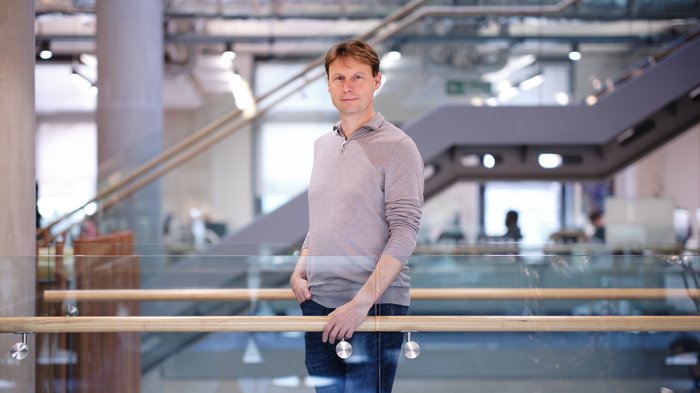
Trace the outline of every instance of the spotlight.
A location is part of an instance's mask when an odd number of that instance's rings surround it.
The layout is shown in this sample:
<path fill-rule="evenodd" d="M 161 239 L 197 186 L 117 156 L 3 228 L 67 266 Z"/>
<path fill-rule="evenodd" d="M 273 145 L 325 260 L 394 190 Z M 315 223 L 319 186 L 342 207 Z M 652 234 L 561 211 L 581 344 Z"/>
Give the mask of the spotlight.
<path fill-rule="evenodd" d="M 482 163 L 484 167 L 490 169 L 495 167 L 496 163 L 496 158 L 491 154 L 485 154 L 482 159 Z"/>
<path fill-rule="evenodd" d="M 386 60 L 391 61 L 397 61 L 401 59 L 402 55 L 399 51 L 391 51 L 386 54 Z"/>
<path fill-rule="evenodd" d="M 470 101 L 471 105 L 476 106 L 483 106 L 484 104 L 485 103 L 483 98 L 481 97 L 473 97 Z"/>
<path fill-rule="evenodd" d="M 582 55 L 580 51 L 579 50 L 578 44 L 574 44 L 571 51 L 570 51 L 568 55 L 569 59 L 573 61 L 577 61 L 581 59 Z"/>
<path fill-rule="evenodd" d="M 569 104 L 570 98 L 568 94 L 564 92 L 557 92 L 554 96 L 557 103 L 563 106 L 565 106 Z"/>
<path fill-rule="evenodd" d="M 576 51 L 570 51 L 568 55 L 569 59 L 573 61 L 577 61 L 581 59 L 582 56 L 580 52 Z"/>
<path fill-rule="evenodd" d="M 401 59 L 402 55 L 399 49 L 398 45 L 394 44 L 389 49 L 382 57 L 380 62 L 382 69 L 387 69 L 395 66 Z"/>
<path fill-rule="evenodd" d="M 44 60 L 48 60 L 52 58 L 53 54 L 50 48 L 49 42 L 44 40 L 41 44 L 40 48 L 39 57 Z"/>
<path fill-rule="evenodd" d="M 232 44 L 230 43 L 226 43 L 226 47 L 224 52 L 222 54 L 222 58 L 223 58 L 228 61 L 233 62 L 236 56 L 236 54 L 232 49 Z"/>
<path fill-rule="evenodd" d="M 561 167 L 563 163 L 563 159 L 560 154 L 548 153 L 543 153 L 538 155 L 538 162 L 541 167 L 547 169 L 551 169 Z"/>

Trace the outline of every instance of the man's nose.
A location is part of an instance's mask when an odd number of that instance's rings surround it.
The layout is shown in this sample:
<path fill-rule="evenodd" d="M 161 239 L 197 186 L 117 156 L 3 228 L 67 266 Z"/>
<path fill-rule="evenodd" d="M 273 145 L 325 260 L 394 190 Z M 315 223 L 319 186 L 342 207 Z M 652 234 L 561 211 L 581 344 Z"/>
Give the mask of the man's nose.
<path fill-rule="evenodd" d="M 343 82 L 343 91 L 348 92 L 352 90 L 352 84 L 350 80 L 346 80 L 344 81 Z"/>

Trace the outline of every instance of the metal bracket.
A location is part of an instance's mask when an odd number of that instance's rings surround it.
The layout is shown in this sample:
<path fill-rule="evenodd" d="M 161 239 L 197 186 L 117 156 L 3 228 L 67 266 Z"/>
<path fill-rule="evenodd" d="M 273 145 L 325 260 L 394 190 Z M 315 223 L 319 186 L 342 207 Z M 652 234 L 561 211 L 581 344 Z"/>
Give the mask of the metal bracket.
<path fill-rule="evenodd" d="M 69 303 L 66 306 L 66 316 L 68 317 L 72 317 L 79 316 L 79 310 L 77 306 L 73 304 Z"/>
<path fill-rule="evenodd" d="M 27 338 L 27 333 L 15 333 L 22 335 L 22 342 L 19 342 L 13 345 L 11 349 L 11 354 L 10 354 L 12 358 L 18 360 L 22 360 L 26 358 L 29 354 L 29 350 Z"/>
<path fill-rule="evenodd" d="M 409 359 L 415 359 L 420 355 L 421 351 L 420 345 L 415 341 L 412 340 L 412 333 L 415 333 L 415 331 L 406 331 L 407 337 L 406 343 L 403 346 L 404 356 Z"/>
<path fill-rule="evenodd" d="M 342 340 L 336 345 L 336 353 L 340 358 L 345 359 L 349 358 L 352 354 L 352 345 L 344 339 L 340 339 Z"/>

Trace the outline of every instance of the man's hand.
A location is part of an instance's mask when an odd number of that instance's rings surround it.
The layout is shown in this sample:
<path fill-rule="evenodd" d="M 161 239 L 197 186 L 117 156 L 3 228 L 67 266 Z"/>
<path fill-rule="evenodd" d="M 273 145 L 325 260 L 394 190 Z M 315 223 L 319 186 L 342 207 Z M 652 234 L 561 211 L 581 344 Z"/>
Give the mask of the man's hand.
<path fill-rule="evenodd" d="M 307 278 L 302 275 L 302 274 L 295 271 L 292 274 L 290 278 L 290 285 L 298 303 L 300 304 L 307 300 L 311 300 L 312 296 L 310 292 Z"/>
<path fill-rule="evenodd" d="M 354 297 L 351 301 L 339 307 L 329 315 L 330 318 L 324 327 L 322 337 L 323 342 L 335 343 L 335 339 L 350 339 L 357 328 L 366 318 L 369 310 L 381 296 L 398 275 L 402 268 L 402 263 L 394 257 L 382 255 L 379 260 L 375 269 L 363 286 Z"/>
<path fill-rule="evenodd" d="M 309 249 L 302 249 L 301 253 L 294 270 L 290 278 L 290 286 L 299 304 L 303 303 L 303 302 L 312 298 L 312 294 L 310 293 L 307 275 L 307 259 L 309 255 Z"/>
<path fill-rule="evenodd" d="M 334 344 L 337 339 L 350 339 L 357 328 L 367 317 L 369 310 L 373 304 L 371 301 L 367 302 L 360 301 L 356 298 L 351 301 L 337 308 L 329 315 L 329 319 L 324 327 L 322 337 L 322 341 Z"/>

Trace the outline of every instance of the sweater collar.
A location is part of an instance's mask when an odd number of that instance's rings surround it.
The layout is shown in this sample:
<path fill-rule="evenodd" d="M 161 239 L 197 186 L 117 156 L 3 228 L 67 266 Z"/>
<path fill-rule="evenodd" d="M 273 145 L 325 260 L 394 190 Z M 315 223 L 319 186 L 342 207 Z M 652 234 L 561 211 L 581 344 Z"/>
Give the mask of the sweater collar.
<path fill-rule="evenodd" d="M 351 138 L 357 135 L 361 135 L 371 131 L 375 131 L 379 129 L 382 124 L 384 123 L 385 119 L 379 112 L 375 112 L 377 113 L 367 122 L 355 132 Z M 333 131 L 339 136 L 344 138 L 344 134 L 342 132 L 341 123 L 339 120 L 333 127 Z"/>

